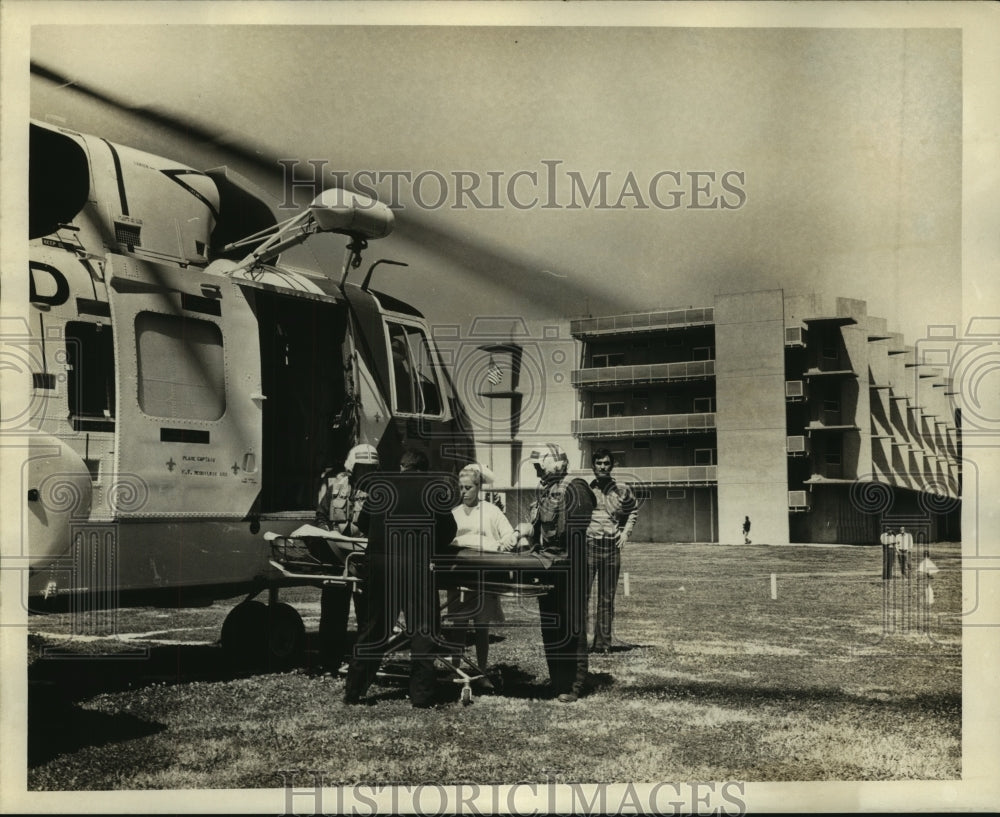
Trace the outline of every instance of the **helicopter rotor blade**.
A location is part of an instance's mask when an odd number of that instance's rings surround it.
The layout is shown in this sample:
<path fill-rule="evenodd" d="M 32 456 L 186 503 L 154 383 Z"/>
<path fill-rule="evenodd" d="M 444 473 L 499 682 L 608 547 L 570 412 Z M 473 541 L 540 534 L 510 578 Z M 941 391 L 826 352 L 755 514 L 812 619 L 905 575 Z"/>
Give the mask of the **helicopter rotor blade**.
<path fill-rule="evenodd" d="M 636 306 L 627 300 L 625 290 L 612 280 L 605 285 L 584 278 L 547 260 L 543 268 L 509 251 L 450 228 L 440 219 L 416 208 L 408 208 L 397 218 L 395 234 L 457 269 L 472 285 L 503 286 L 509 291 L 516 291 L 526 302 L 543 306 L 556 315 L 579 314 L 585 311 L 584 303 L 598 303 L 607 311 L 625 311 Z M 226 137 L 191 119 L 154 107 L 134 104 L 107 92 L 69 77 L 33 60 L 30 66 L 31 73 L 41 79 L 82 96 L 117 112 L 137 119 L 145 125 L 154 125 L 179 138 L 196 141 L 217 150 L 272 182 L 285 182 L 286 166 L 270 153 L 256 148 L 243 137 Z M 316 195 L 324 184 L 320 181 L 316 186 Z"/>

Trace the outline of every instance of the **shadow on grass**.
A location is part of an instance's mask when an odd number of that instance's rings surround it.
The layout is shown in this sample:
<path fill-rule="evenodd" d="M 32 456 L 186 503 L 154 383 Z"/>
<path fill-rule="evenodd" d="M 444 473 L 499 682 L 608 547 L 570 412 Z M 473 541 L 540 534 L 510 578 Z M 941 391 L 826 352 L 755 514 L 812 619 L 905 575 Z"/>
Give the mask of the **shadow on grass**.
<path fill-rule="evenodd" d="M 164 724 L 148 721 L 126 713 L 108 714 L 82 709 L 67 699 L 61 690 L 52 684 L 33 683 L 29 687 L 27 717 L 27 764 L 29 768 L 41 765 L 63 754 L 70 754 L 87 747 L 98 747 L 152 735 L 167 729 Z"/>
<path fill-rule="evenodd" d="M 29 767 L 42 764 L 61 754 L 71 753 L 88 746 L 99 746 L 145 736 L 161 731 L 165 726 L 126 714 L 110 715 L 83 709 L 76 704 L 101 694 L 137 690 L 157 684 L 173 685 L 205 681 L 223 682 L 242 677 L 266 674 L 267 670 L 233 666 L 219 645 L 163 645 L 142 647 L 138 645 L 128 652 L 109 651 L 98 642 L 73 642 L 55 647 L 42 639 L 29 635 L 29 654 L 34 656 L 27 669 L 28 682 L 27 713 Z M 316 659 L 308 640 L 304 669 L 314 666 Z"/>
<path fill-rule="evenodd" d="M 711 682 L 689 681 L 673 683 L 669 682 L 653 684 L 631 684 L 619 690 L 622 697 L 646 700 L 691 700 L 724 706 L 749 707 L 764 705 L 774 705 L 786 708 L 807 708 L 817 704 L 841 704 L 869 707 L 876 706 L 890 716 L 903 716 L 915 712 L 933 710 L 961 711 L 961 693 L 928 693 L 884 699 L 871 696 L 848 693 L 840 689 L 827 687 L 801 688 L 750 686 Z"/>

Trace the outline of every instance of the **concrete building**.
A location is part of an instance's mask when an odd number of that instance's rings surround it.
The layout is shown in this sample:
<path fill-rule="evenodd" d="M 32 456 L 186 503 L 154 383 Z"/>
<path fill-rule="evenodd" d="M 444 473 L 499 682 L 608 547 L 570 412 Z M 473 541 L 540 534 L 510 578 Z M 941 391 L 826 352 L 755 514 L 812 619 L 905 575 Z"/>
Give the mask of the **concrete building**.
<path fill-rule="evenodd" d="M 571 428 L 583 471 L 595 447 L 610 447 L 618 460 L 618 477 L 637 486 L 645 500 L 633 539 L 657 541 L 741 542 L 745 516 L 752 521 L 751 538 L 757 542 L 875 543 L 883 526 L 907 525 L 919 543 L 960 538 L 960 426 L 951 398 L 946 363 L 946 338 L 929 337 L 907 346 L 899 334 L 887 332 L 885 319 L 868 316 L 866 302 L 839 297 L 828 304 L 817 296 L 787 296 L 781 289 L 717 295 L 712 306 L 576 319 L 570 322 L 570 335 L 579 342 L 579 367 L 570 374 L 579 400 Z"/>

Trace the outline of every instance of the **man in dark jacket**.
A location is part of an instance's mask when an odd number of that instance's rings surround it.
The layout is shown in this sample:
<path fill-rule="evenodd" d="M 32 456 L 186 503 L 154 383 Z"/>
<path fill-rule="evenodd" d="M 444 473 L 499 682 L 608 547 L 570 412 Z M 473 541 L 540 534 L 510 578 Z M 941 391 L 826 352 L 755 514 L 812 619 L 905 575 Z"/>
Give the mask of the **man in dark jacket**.
<path fill-rule="evenodd" d="M 393 634 L 393 627 L 401 610 L 405 613 L 406 634 L 411 639 L 410 696 L 412 706 L 424 708 L 434 704 L 436 688 L 434 656 L 446 648 L 453 652 L 460 648 L 445 644 L 441 637 L 437 593 L 433 586 L 430 564 L 432 555 L 455 539 L 456 524 L 450 508 L 455 504 L 454 482 L 445 474 L 429 474 L 427 457 L 421 451 L 407 450 L 402 455 L 399 473 L 378 472 L 367 477 L 358 484 L 367 494 L 357 525 L 367 533 L 368 595 L 368 619 L 360 632 L 346 680 L 344 700 L 346 704 L 358 704 L 376 676 Z"/>
<path fill-rule="evenodd" d="M 586 533 L 594 507 L 593 494 L 585 480 L 567 477 L 568 459 L 558 446 L 551 444 L 532 455 L 540 482 L 532 508 L 533 537 L 541 555 L 551 557 L 555 563 L 549 575 L 553 589 L 539 598 L 542 636 L 552 687 L 560 702 L 573 703 L 584 693 L 588 670 L 587 641 L 587 564 Z"/>

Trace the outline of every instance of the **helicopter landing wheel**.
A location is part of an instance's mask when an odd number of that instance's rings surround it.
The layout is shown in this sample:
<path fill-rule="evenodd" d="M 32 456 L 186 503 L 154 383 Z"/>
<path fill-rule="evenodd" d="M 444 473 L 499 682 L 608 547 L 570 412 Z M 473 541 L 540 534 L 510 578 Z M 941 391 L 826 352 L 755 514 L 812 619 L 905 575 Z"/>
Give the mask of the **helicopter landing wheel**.
<path fill-rule="evenodd" d="M 291 605 L 281 602 L 269 605 L 253 599 L 241 603 L 230 611 L 223 624 L 221 634 L 221 646 L 227 658 L 234 667 L 240 669 L 280 671 L 298 665 L 304 656 L 305 640 L 305 628 L 300 615 Z"/>
<path fill-rule="evenodd" d="M 230 611 L 222 625 L 220 641 L 224 653 L 228 661 L 234 666 L 241 669 L 258 667 L 265 656 L 263 646 L 266 642 L 262 636 L 268 629 L 268 606 L 259 601 L 249 600 L 239 604 Z"/>
<path fill-rule="evenodd" d="M 294 607 L 286 603 L 280 602 L 269 605 L 267 609 L 269 616 L 267 624 L 267 660 L 268 668 L 274 670 L 287 669 L 299 665 L 304 655 L 305 639 L 305 627 L 301 617 Z"/>

